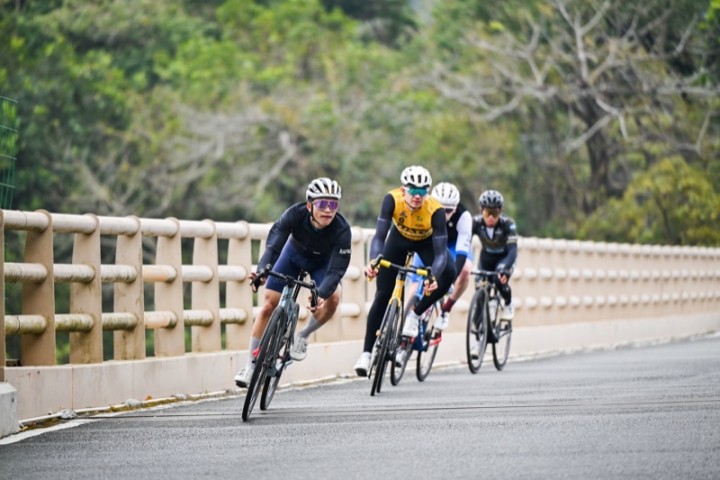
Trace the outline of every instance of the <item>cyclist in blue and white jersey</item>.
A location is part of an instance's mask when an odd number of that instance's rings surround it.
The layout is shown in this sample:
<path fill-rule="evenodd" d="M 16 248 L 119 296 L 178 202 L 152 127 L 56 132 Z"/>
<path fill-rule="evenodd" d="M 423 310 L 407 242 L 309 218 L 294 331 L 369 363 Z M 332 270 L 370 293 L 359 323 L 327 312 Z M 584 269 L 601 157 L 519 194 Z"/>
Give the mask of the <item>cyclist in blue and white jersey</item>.
<path fill-rule="evenodd" d="M 473 258 L 471 250 L 471 245 L 473 221 L 472 214 L 460 201 L 460 192 L 453 183 L 443 182 L 436 185 L 431 192 L 431 196 L 439 200 L 444 208 L 447 222 L 448 246 L 451 258 L 455 263 L 455 268 L 457 276 L 447 298 L 441 308 L 441 314 L 437 319 L 434 326 L 437 330 L 443 330 L 447 328 L 449 323 L 449 313 L 456 301 L 460 298 L 468 287 Z M 408 280 L 408 298 L 412 298 L 419 284 L 418 275 L 412 275 Z M 416 255 L 414 261 L 414 266 L 422 266 L 420 258 Z"/>

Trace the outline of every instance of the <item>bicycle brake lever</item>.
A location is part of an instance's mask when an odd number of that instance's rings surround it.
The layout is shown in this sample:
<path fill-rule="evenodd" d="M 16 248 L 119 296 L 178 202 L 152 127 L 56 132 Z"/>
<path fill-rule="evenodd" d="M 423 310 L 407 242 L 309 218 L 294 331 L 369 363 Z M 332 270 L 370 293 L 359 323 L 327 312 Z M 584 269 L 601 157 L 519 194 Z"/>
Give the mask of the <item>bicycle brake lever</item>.
<path fill-rule="evenodd" d="M 318 304 L 318 297 L 317 290 L 313 288 L 311 291 L 311 300 L 310 304 L 312 309 L 316 308 Z"/>
<path fill-rule="evenodd" d="M 376 258 L 370 261 L 370 265 L 373 270 L 377 271 L 379 268 L 380 263 L 383 259 L 383 255 L 379 254 Z M 372 281 L 374 277 L 368 277 L 368 281 Z M 367 278 L 367 272 L 364 272 L 364 273 Z"/>
<path fill-rule="evenodd" d="M 258 274 L 255 279 L 251 283 L 251 287 L 253 292 L 257 292 L 260 285 L 262 281 L 268 274 L 272 267 L 270 264 L 267 264 Z"/>
<path fill-rule="evenodd" d="M 428 272 L 427 277 L 426 277 L 428 284 L 428 286 L 434 282 L 435 281 L 435 277 L 432 274 L 430 270 L 430 267 L 427 268 Z M 431 295 L 433 293 L 427 290 L 424 291 L 424 295 L 427 296 Z"/>

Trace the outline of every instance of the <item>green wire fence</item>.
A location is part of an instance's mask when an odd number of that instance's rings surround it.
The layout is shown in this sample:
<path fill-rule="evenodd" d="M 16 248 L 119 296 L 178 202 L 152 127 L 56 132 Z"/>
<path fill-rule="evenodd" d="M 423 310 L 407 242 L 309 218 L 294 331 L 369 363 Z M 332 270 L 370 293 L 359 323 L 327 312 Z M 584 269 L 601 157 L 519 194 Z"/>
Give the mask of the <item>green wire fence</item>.
<path fill-rule="evenodd" d="M 11 209 L 15 187 L 15 169 L 18 134 L 17 101 L 0 96 L 0 208 L 5 209 Z"/>

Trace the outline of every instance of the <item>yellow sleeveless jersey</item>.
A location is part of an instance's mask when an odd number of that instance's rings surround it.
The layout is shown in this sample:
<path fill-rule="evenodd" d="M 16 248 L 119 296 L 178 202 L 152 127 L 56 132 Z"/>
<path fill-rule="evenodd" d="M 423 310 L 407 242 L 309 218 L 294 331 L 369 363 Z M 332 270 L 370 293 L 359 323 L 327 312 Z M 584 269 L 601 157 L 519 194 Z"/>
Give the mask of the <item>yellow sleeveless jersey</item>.
<path fill-rule="evenodd" d="M 398 188 L 388 192 L 393 196 L 395 203 L 392 219 L 395 226 L 402 235 L 410 240 L 417 241 L 425 239 L 431 236 L 433 232 L 431 220 L 433 213 L 439 209 L 443 208 L 442 204 L 435 198 L 429 195 L 425 198 L 421 207 L 417 211 L 412 211 L 404 200 L 402 190 Z"/>

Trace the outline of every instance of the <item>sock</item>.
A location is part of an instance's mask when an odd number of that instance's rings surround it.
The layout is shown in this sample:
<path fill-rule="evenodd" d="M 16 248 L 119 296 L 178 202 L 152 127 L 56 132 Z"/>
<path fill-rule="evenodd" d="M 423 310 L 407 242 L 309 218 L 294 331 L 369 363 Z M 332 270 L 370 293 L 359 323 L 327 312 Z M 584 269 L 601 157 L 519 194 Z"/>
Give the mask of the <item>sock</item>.
<path fill-rule="evenodd" d="M 363 352 L 362 355 L 362 357 L 368 358 L 368 360 L 371 356 L 371 352 Z"/>
<path fill-rule="evenodd" d="M 307 324 L 297 335 L 303 338 L 308 338 L 309 335 L 319 329 L 323 324 L 319 323 L 319 321 L 311 314 Z"/>
<path fill-rule="evenodd" d="M 452 308 L 454 305 L 456 301 L 451 298 L 449 298 L 442 304 L 441 309 L 444 312 L 449 312 Z"/>
<path fill-rule="evenodd" d="M 250 366 L 253 362 L 254 364 L 254 358 L 252 354 L 259 346 L 261 341 L 261 339 L 257 337 L 251 337 L 250 340 L 248 352 L 248 357 L 247 364 L 245 365 Z"/>

